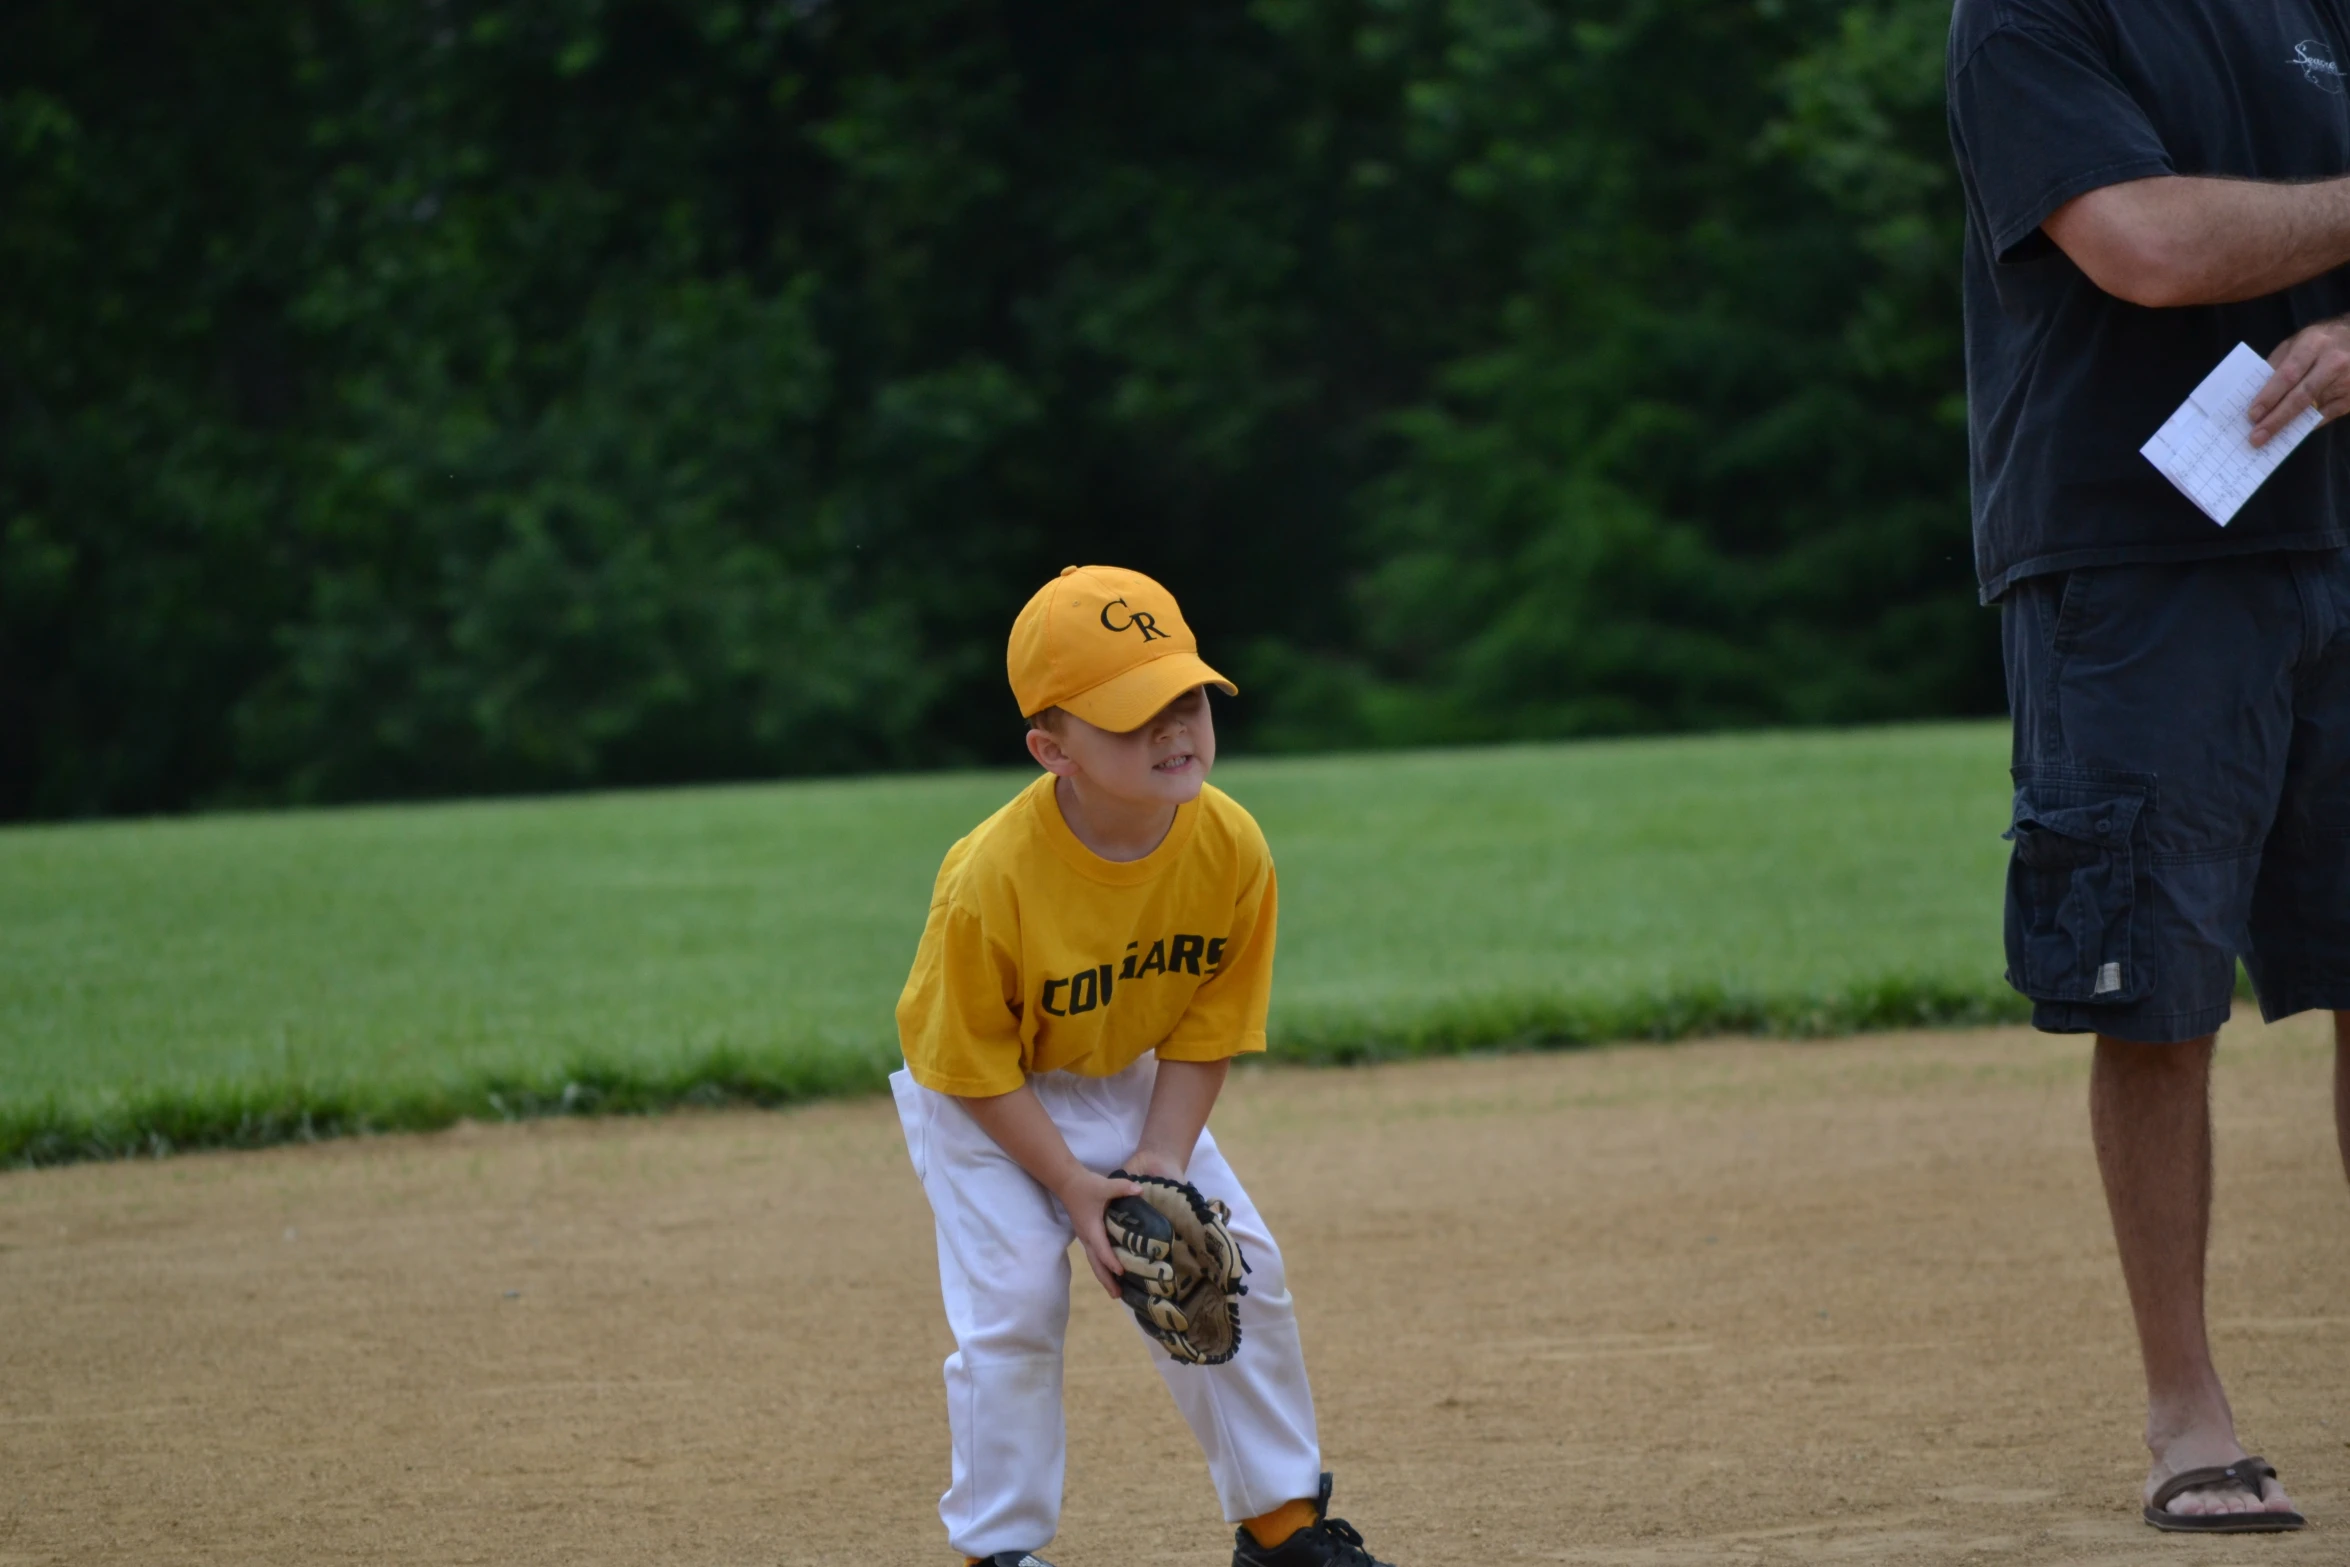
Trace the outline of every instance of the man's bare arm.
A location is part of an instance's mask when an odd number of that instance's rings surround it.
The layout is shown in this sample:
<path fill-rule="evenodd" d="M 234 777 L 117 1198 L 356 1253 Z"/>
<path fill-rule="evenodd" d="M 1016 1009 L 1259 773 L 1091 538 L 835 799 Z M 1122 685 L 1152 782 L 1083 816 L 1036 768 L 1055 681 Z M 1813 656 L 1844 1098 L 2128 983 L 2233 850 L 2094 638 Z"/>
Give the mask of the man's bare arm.
<path fill-rule="evenodd" d="M 2350 178 L 2295 184 L 2163 175 L 2099 188 L 2062 206 L 2043 223 L 2043 230 L 2100 289 L 2137 305 L 2167 307 L 2228 303 L 2275 293 L 2350 263 Z"/>

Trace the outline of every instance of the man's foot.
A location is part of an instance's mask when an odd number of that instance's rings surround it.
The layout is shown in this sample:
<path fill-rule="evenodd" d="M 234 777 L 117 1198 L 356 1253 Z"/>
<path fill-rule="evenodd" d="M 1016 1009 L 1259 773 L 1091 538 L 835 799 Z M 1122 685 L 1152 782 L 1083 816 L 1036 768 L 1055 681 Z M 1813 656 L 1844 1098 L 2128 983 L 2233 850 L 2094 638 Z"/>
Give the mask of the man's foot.
<path fill-rule="evenodd" d="M 2276 1476 L 2274 1467 L 2237 1449 L 2230 1455 L 2209 1454 L 2215 1461 L 2205 1464 L 2183 1461 L 2182 1444 L 2174 1445 L 2165 1462 L 2158 1461 L 2144 1488 L 2147 1522 L 2159 1528 L 2218 1529 L 2226 1524 L 2245 1529 L 2298 1529 L 2304 1521 Z"/>
<path fill-rule="evenodd" d="M 1053 1567 L 1050 1563 L 1031 1553 L 1016 1551 L 1006 1551 L 985 1558 L 969 1559 L 973 1567 Z"/>
<path fill-rule="evenodd" d="M 1364 1547 L 1361 1534 L 1344 1521 L 1327 1516 L 1333 1476 L 1323 1473 L 1314 1507 L 1315 1520 L 1272 1548 L 1260 1545 L 1245 1525 L 1236 1530 L 1233 1567 L 1388 1567 Z"/>

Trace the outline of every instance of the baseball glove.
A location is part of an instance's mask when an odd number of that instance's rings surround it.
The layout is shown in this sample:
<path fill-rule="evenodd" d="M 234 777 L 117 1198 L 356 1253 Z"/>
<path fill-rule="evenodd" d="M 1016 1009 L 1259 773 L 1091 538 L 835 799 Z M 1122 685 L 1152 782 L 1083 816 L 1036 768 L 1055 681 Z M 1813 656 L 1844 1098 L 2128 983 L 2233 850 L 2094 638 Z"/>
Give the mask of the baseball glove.
<path fill-rule="evenodd" d="M 1227 1227 L 1230 1212 L 1224 1203 L 1208 1199 L 1187 1182 L 1118 1170 L 1111 1175 L 1142 1187 L 1142 1195 L 1114 1198 L 1104 1209 L 1108 1238 L 1122 1270 L 1121 1295 L 1144 1330 L 1181 1364 L 1215 1365 L 1232 1359 L 1242 1342 L 1237 1303 L 1247 1288 L 1241 1277 L 1248 1268 L 1238 1243 Z"/>

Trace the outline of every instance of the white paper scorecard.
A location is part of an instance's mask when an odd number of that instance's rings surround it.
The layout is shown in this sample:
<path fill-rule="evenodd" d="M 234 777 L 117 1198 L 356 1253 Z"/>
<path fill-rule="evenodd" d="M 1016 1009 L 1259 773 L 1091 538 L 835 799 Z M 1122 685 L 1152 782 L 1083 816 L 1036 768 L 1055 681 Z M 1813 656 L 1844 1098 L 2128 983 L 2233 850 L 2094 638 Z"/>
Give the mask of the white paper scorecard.
<path fill-rule="evenodd" d="M 2141 455 L 2223 528 L 2266 479 L 2323 420 L 2318 408 L 2309 408 L 2259 448 L 2250 445 L 2249 405 L 2271 375 L 2271 366 L 2248 346 L 2239 342 L 2141 449 Z"/>

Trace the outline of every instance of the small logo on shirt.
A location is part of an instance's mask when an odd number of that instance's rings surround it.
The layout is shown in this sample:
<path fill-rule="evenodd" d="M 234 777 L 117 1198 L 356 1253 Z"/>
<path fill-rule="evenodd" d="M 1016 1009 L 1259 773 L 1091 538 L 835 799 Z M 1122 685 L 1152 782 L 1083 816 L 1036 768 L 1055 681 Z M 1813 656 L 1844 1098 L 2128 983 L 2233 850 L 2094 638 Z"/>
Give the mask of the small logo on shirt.
<path fill-rule="evenodd" d="M 2298 43 L 2290 63 L 2301 70 L 2306 80 L 2328 94 L 2341 95 L 2345 92 L 2344 70 L 2334 59 L 2332 46 L 2321 40 L 2309 39 Z"/>

